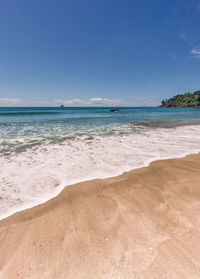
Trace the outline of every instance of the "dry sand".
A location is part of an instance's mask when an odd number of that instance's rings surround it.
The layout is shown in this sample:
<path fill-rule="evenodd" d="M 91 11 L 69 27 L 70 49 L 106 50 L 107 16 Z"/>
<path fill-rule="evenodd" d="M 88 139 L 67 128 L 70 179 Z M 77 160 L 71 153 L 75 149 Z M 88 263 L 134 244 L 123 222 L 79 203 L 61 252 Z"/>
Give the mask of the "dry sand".
<path fill-rule="evenodd" d="M 153 162 L 149 167 L 133 171 L 114 178 L 86 182 L 65 188 L 60 195 L 44 204 L 19 213 L 0 221 L 0 279 L 6 279 L 20 278 L 27 279 L 31 278 L 38 279 L 121 279 L 149 279 L 153 278 L 158 279 L 200 279 L 200 155 L 192 155 L 185 158 Z"/>

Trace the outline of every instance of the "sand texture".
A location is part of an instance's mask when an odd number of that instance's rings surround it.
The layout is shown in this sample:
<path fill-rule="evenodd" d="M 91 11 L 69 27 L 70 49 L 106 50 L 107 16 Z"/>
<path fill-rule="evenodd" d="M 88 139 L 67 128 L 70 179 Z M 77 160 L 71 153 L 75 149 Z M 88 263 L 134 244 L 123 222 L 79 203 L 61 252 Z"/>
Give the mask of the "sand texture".
<path fill-rule="evenodd" d="M 153 162 L 149 167 L 132 171 L 114 178 L 86 182 L 65 188 L 59 196 L 41 205 L 18 213 L 0 221 L 0 279 L 32 279 L 118 279 L 200 279 L 200 155 L 192 155 L 185 158 Z"/>

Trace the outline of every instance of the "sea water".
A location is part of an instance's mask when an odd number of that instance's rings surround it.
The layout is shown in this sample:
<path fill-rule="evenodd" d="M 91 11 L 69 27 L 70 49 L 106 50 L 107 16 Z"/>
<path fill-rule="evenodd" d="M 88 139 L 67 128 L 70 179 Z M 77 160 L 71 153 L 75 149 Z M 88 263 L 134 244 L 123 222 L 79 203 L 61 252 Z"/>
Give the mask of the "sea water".
<path fill-rule="evenodd" d="M 161 159 L 176 158 L 200 151 L 200 108 L 143 108 L 118 108 L 119 111 L 111 112 L 109 107 L 100 108 L 0 108 L 0 219 L 4 218 L 16 212 L 44 202 L 58 194 L 65 186 L 92 179 L 115 176 L 132 169 L 148 166 L 150 162 Z"/>

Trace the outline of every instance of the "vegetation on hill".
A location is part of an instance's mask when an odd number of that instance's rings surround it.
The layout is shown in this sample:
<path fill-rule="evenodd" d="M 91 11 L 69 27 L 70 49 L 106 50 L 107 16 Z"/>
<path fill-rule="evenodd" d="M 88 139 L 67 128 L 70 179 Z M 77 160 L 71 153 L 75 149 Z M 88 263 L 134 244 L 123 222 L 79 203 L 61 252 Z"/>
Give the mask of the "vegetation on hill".
<path fill-rule="evenodd" d="M 195 93 L 190 93 L 180 94 L 173 97 L 169 99 L 166 99 L 162 101 L 161 107 L 200 107 L 200 90 L 198 91 L 193 92 Z"/>

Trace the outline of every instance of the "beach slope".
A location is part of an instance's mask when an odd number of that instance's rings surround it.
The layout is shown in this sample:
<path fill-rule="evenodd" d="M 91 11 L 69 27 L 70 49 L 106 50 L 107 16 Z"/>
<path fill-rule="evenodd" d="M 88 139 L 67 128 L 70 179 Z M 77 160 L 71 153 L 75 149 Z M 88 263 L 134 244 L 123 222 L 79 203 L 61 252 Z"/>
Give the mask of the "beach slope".
<path fill-rule="evenodd" d="M 27 279 L 37 278 L 48 279 L 102 279 L 181 279 L 200 279 L 200 155 L 191 155 L 181 159 L 173 159 L 154 162 L 148 167 L 135 170 L 113 178 L 90 181 L 67 187 L 55 198 L 39 206 L 20 212 L 0 221 L 0 279 L 16 278 Z"/>

